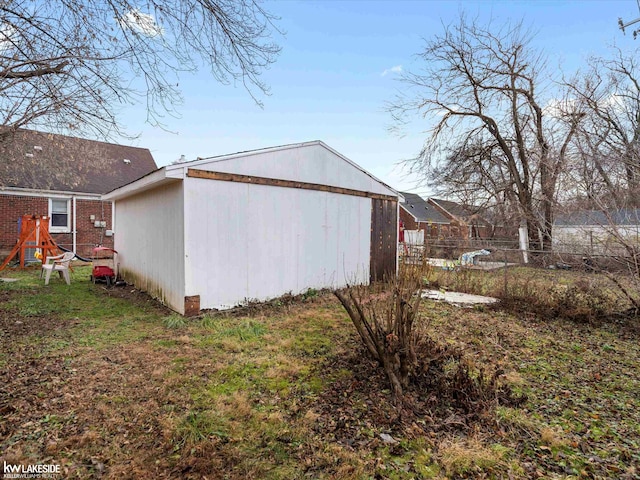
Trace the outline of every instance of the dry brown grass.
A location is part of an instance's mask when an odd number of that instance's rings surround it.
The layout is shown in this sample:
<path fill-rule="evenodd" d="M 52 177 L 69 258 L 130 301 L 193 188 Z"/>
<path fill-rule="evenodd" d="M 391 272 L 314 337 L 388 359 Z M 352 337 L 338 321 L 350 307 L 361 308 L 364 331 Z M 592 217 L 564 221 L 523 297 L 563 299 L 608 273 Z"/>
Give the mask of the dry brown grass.
<path fill-rule="evenodd" d="M 504 451 L 492 449 L 486 445 L 484 441 L 477 437 L 472 437 L 467 439 L 461 440 L 453 439 L 444 441 L 438 448 L 438 455 L 440 462 L 447 476 L 468 476 L 474 473 L 489 472 L 503 461 Z"/>
<path fill-rule="evenodd" d="M 640 466 L 640 401 L 636 395 L 640 349 L 637 336 L 614 323 L 599 327 L 490 310 L 464 309 L 428 302 L 422 311 L 429 319 L 418 330 L 464 350 L 474 368 L 501 368 L 506 372 L 502 380 L 529 397 L 521 409 L 501 406 L 479 418 L 468 417 L 455 408 L 427 402 L 435 395 L 427 388 L 416 392 L 416 405 L 440 405 L 398 417 L 385 378 L 378 375 L 357 342 L 357 337 L 339 303 L 330 296 L 319 296 L 297 305 L 263 308 L 257 317 L 205 317 L 171 329 L 164 324 L 167 312 L 129 298 L 125 301 L 112 293 L 107 297 L 87 284 L 55 285 L 45 292 L 35 278 L 26 290 L 6 293 L 0 306 L 1 339 L 0 364 L 0 460 L 29 463 L 48 462 L 61 464 L 65 478 L 140 479 L 385 478 L 407 480 L 417 478 L 560 478 L 565 477 L 633 479 Z M 387 445 L 379 434 L 389 433 L 399 442 Z"/>

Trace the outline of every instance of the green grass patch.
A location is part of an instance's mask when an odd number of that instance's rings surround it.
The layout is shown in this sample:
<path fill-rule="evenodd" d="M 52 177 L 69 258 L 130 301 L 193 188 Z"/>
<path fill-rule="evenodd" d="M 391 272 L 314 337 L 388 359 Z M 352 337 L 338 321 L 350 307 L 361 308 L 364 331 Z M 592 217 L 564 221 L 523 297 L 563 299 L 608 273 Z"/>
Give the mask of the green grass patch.
<path fill-rule="evenodd" d="M 220 419 L 215 412 L 209 411 L 191 411 L 180 422 L 175 431 L 175 443 L 178 448 L 194 446 L 213 437 L 225 438 L 228 437 L 225 428 Z"/>
<path fill-rule="evenodd" d="M 163 319 L 163 323 L 167 328 L 172 329 L 180 329 L 184 328 L 187 324 L 186 318 L 181 315 L 177 314 L 171 314 Z"/>

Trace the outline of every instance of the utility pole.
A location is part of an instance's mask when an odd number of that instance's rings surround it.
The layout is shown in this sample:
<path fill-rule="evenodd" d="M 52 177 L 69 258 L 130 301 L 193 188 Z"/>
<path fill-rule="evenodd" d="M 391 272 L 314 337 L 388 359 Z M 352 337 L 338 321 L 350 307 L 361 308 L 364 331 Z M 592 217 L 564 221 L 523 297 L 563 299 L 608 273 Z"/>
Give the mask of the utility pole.
<path fill-rule="evenodd" d="M 630 26 L 640 22 L 640 18 L 635 19 L 625 23 L 622 19 L 623 18 L 619 18 L 618 21 L 618 25 L 622 32 L 626 34 L 625 29 Z M 635 29 L 632 32 L 634 39 L 636 39 L 638 35 L 639 33 L 640 35 L 640 27 Z M 638 4 L 638 8 L 640 12 L 640 0 L 636 0 Z"/>

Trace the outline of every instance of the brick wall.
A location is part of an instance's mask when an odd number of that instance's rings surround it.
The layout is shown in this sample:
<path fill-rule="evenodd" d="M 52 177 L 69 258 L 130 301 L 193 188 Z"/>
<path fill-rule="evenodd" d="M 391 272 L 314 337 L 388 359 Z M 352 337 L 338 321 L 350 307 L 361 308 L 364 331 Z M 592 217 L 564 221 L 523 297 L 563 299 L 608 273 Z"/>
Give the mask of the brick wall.
<path fill-rule="evenodd" d="M 76 227 L 77 231 L 76 240 L 76 253 L 82 256 L 89 256 L 93 247 L 98 244 L 113 248 L 113 237 L 104 237 L 104 231 L 112 228 L 111 203 L 97 200 L 76 200 Z M 48 206 L 48 198 L 17 195 L 0 195 L 0 260 L 1 262 L 14 246 L 19 237 L 18 220 L 22 215 L 49 215 Z M 73 249 L 73 233 L 52 233 L 51 235 L 57 243 L 68 249 Z M 96 228 L 93 224 L 95 220 L 102 220 L 106 221 L 106 228 Z M 89 220 L 91 215 L 96 216 L 94 221 Z M 70 208 L 73 209 L 73 201 Z"/>
<path fill-rule="evenodd" d="M 92 248 L 99 244 L 113 248 L 113 237 L 106 237 L 104 234 L 105 230 L 112 229 L 112 225 L 111 212 L 112 214 L 111 202 L 104 202 L 97 200 L 76 200 L 76 206 L 77 210 L 76 215 L 76 254 L 86 257 L 90 256 Z M 57 243 L 68 249 L 72 249 L 73 243 L 73 237 L 72 233 L 52 233 L 51 235 Z M 96 228 L 93 223 L 98 220 L 106 222 L 106 228 Z M 93 221 L 89 219 L 92 214 L 95 218 Z"/>
<path fill-rule="evenodd" d="M 418 226 L 413 216 L 408 213 L 405 209 L 401 207 L 400 210 L 400 221 L 402 221 L 404 226 L 405 230 L 417 230 Z"/>
<path fill-rule="evenodd" d="M 39 197 L 21 196 L 0 195 L 0 262 L 4 258 L 15 245 L 19 237 L 18 222 L 19 218 L 26 214 L 30 215 L 34 214 L 39 215 L 48 215 L 48 199 Z"/>

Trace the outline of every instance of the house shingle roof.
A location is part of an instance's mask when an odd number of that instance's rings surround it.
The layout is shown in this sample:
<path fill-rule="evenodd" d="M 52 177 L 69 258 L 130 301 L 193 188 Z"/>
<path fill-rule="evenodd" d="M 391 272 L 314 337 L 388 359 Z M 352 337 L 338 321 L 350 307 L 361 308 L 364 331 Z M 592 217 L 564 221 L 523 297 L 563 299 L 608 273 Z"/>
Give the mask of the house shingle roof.
<path fill-rule="evenodd" d="M 403 208 L 415 218 L 417 222 L 426 222 L 444 224 L 449 224 L 450 220 L 444 216 L 444 215 L 418 195 L 413 193 L 399 192 L 405 197 L 405 202 L 400 205 Z"/>
<path fill-rule="evenodd" d="M 0 142 L 0 187 L 13 187 L 33 189 L 102 194 L 131 182 L 157 169 L 154 159 L 148 149 L 121 145 L 29 130 L 20 130 Z"/>
<path fill-rule="evenodd" d="M 446 200 L 436 199 L 432 198 L 431 200 L 435 202 L 452 215 L 461 219 L 467 218 L 471 213 L 461 205 L 455 202 Z"/>
<path fill-rule="evenodd" d="M 602 211 L 600 210 L 584 210 L 565 214 L 557 215 L 554 221 L 554 225 L 559 226 L 594 226 L 617 225 L 640 225 L 640 209 L 619 209 L 617 210 Z"/>
<path fill-rule="evenodd" d="M 470 206 L 466 206 L 452 201 L 432 198 L 429 200 L 437 204 L 447 212 L 457 218 L 468 223 L 473 222 L 471 223 L 482 225 L 490 225 L 490 223 L 480 215 L 478 207 Z"/>

